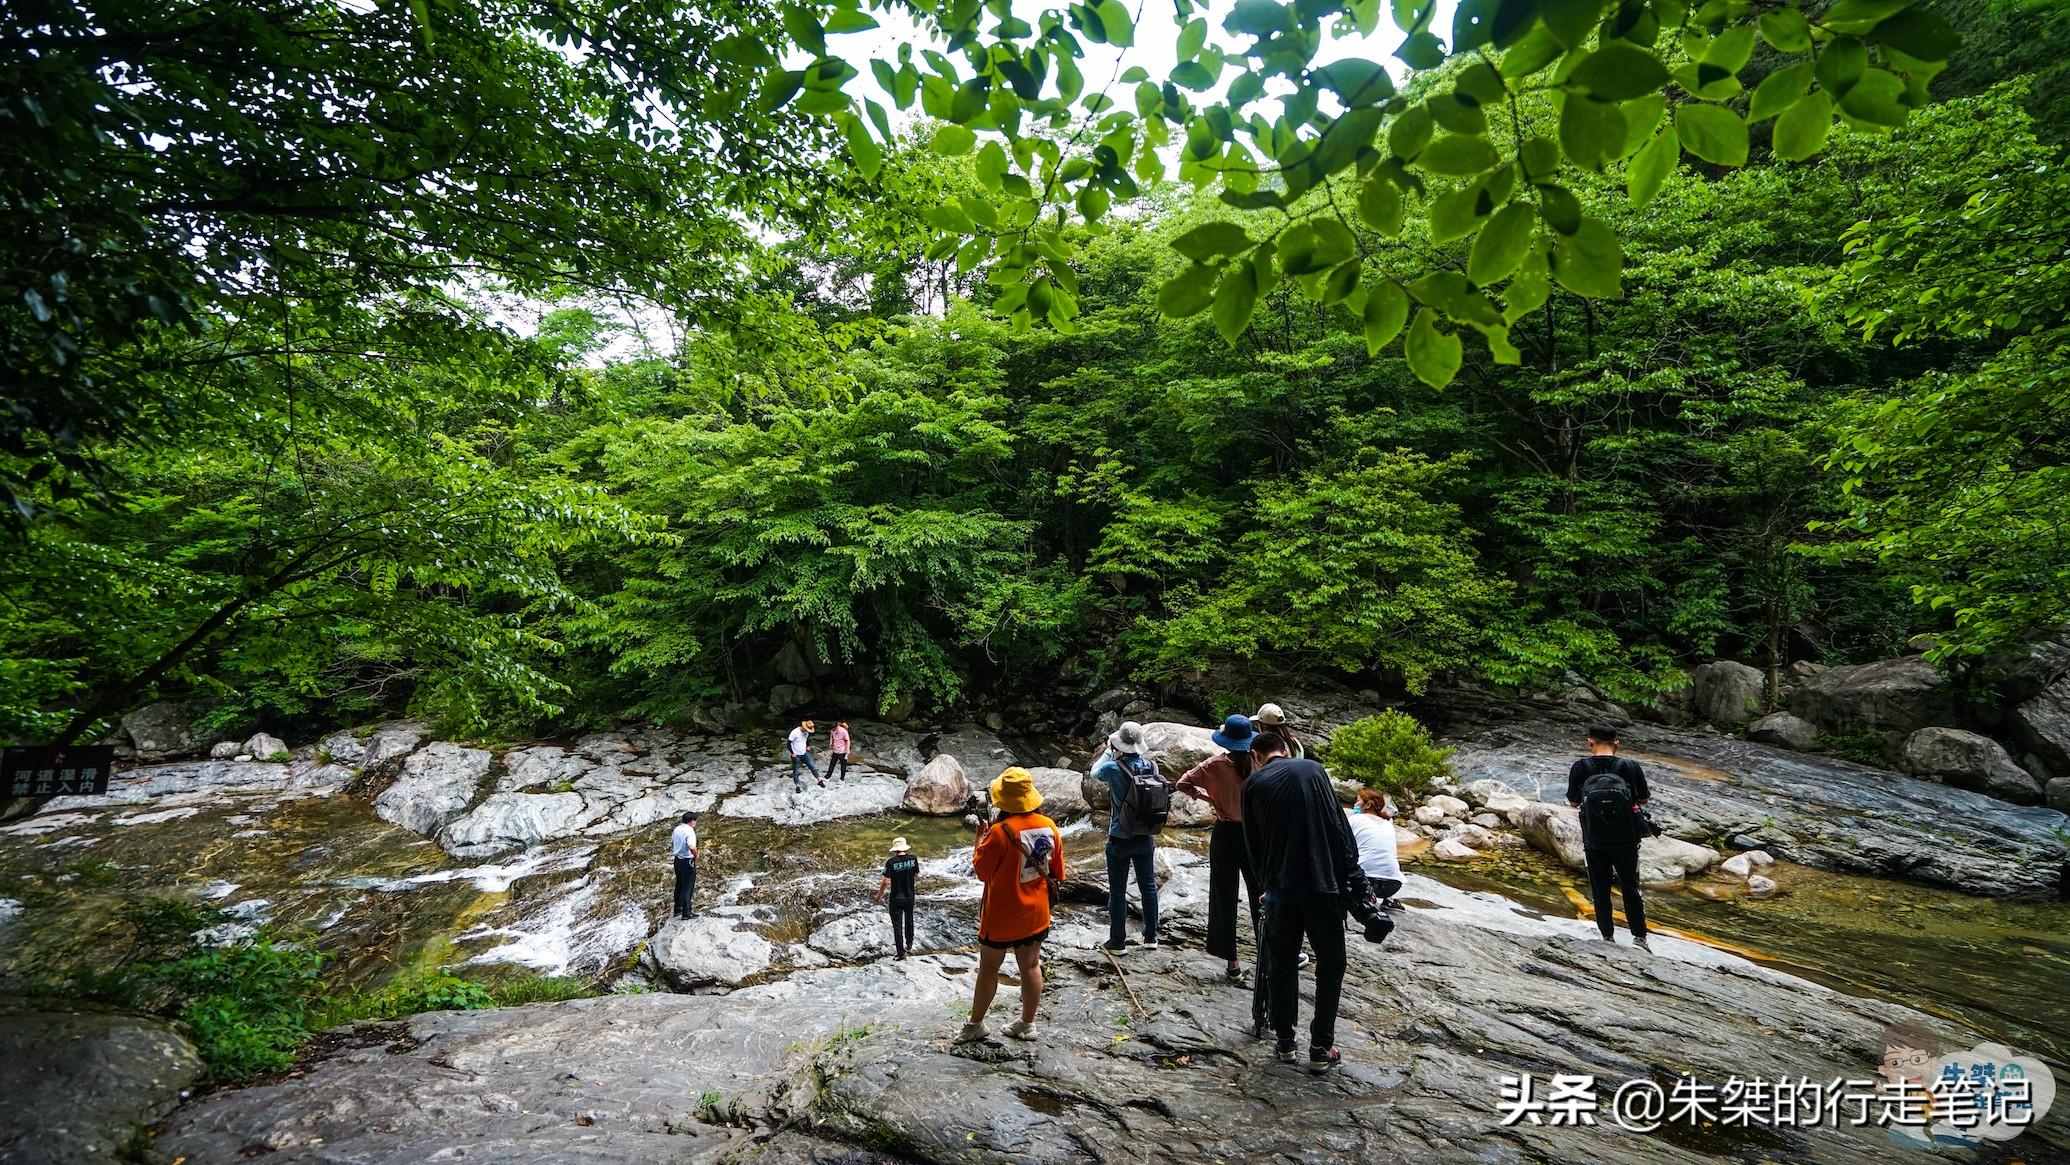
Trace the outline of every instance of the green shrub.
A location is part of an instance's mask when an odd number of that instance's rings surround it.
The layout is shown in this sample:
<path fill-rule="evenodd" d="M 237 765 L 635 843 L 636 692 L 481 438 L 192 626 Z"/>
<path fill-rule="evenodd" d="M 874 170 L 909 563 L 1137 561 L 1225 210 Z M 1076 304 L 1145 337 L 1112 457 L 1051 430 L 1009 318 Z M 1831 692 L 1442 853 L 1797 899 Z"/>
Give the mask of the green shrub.
<path fill-rule="evenodd" d="M 1885 742 L 1879 734 L 1871 730 L 1858 733 L 1835 735 L 1821 735 L 1819 745 L 1831 755 L 1854 763 L 1877 768 L 1889 768 L 1885 752 Z"/>
<path fill-rule="evenodd" d="M 1427 730 L 1409 714 L 1390 709 L 1337 729 L 1323 760 L 1334 774 L 1403 798 L 1421 790 L 1431 781 L 1450 774 L 1450 749 L 1435 746 Z"/>
<path fill-rule="evenodd" d="M 589 997 L 597 993 L 594 985 L 588 980 L 574 976 L 559 976 L 532 974 L 497 983 L 490 987 L 489 992 L 496 1006 L 513 1006 L 538 1002 L 558 1002 Z"/>

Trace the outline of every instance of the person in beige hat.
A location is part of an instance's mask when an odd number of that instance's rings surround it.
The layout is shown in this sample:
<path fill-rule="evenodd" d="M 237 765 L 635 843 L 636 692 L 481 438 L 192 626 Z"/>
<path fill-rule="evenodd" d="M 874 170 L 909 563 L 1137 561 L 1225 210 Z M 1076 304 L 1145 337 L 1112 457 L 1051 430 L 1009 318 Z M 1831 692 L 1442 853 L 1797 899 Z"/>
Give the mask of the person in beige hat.
<path fill-rule="evenodd" d="M 889 909 L 896 959 L 902 960 L 914 943 L 914 913 L 916 898 L 915 884 L 920 862 L 911 852 L 907 839 L 901 836 L 893 839 L 890 848 L 890 856 L 884 866 L 881 881 L 872 902 L 883 902 L 889 894 Z"/>
<path fill-rule="evenodd" d="M 984 827 L 973 853 L 973 868 L 984 886 L 979 929 L 980 959 L 969 1020 L 955 1038 L 958 1044 L 983 1040 L 989 1034 L 983 1022 L 997 989 L 1000 968 L 1009 950 L 1015 955 L 1020 978 L 1020 1019 L 1006 1028 L 1004 1034 L 1017 1039 L 1033 1039 L 1043 982 L 1040 960 L 1041 947 L 1050 927 L 1050 883 L 1065 877 L 1060 832 L 1054 821 L 1036 811 L 1044 800 L 1026 769 L 1009 766 L 992 783 L 988 792 L 998 820 Z"/>
<path fill-rule="evenodd" d="M 1290 757 L 1294 759 L 1305 759 L 1305 750 L 1301 741 L 1292 730 L 1280 705 L 1268 702 L 1263 704 L 1250 719 L 1260 732 L 1270 731 L 1285 742 Z"/>

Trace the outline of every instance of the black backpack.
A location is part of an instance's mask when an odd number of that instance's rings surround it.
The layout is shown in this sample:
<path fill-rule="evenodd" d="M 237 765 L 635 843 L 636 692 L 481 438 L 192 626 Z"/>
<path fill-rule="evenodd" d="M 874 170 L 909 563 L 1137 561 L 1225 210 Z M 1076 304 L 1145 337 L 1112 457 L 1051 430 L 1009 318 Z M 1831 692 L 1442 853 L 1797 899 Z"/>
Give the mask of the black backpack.
<path fill-rule="evenodd" d="M 1123 829 L 1136 836 L 1155 834 L 1166 826 L 1170 813 L 1172 787 L 1155 763 L 1139 756 L 1121 756 L 1116 759 L 1128 781 L 1121 803 L 1117 808 Z"/>
<path fill-rule="evenodd" d="M 1591 848 L 1620 848 L 1638 843 L 1638 833 L 1631 787 L 1624 776 L 1622 761 L 1613 757 L 1610 768 L 1598 771 L 1587 779 L 1582 788 L 1580 815 L 1583 825 L 1585 843 Z"/>

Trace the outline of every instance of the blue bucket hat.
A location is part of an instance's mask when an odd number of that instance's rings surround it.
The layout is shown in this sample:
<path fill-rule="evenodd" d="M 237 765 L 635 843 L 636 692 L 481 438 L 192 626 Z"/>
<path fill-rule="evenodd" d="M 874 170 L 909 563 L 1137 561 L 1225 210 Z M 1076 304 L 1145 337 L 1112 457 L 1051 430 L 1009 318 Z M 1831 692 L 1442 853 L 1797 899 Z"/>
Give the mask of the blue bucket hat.
<path fill-rule="evenodd" d="M 1221 730 L 1211 733 L 1211 738 L 1217 745 L 1231 752 L 1249 751 L 1255 733 L 1250 718 L 1241 714 L 1232 714 L 1226 718 Z"/>

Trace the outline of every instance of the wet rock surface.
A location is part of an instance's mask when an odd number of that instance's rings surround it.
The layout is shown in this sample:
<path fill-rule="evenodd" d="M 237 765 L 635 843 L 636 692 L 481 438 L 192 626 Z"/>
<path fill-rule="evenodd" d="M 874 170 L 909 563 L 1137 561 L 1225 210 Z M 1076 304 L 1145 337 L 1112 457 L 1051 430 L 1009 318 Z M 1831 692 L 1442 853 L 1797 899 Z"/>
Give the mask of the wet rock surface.
<path fill-rule="evenodd" d="M 815 970 L 718 996 L 620 996 L 496 1011 L 421 1015 L 404 1024 L 360 1029 L 344 1049 L 291 1081 L 209 1096 L 173 1114 L 157 1148 L 201 1162 L 258 1153 L 283 1162 L 369 1163 L 455 1159 L 599 1162 L 712 1161 L 1463 1160 L 1595 1163 L 1772 1160 L 1899 1165 L 1917 1157 L 1874 1127 L 1704 1129 L 1644 1136 L 1613 1128 L 1499 1123 L 1500 1077 L 1586 1072 L 1607 1083 L 1690 1074 L 1719 1084 L 1732 1075 L 1858 1077 L 1874 1071 L 1886 1023 L 1920 1021 L 1961 1047 L 1974 1036 L 1895 1005 L 1843 996 L 1677 939 L 1657 938 L 1655 955 L 1589 939 L 1589 928 L 1412 877 L 1395 935 L 1381 948 L 1354 941 L 1337 1039 L 1346 1067 L 1324 1078 L 1281 1064 L 1248 1035 L 1250 996 L 1199 950 L 1133 951 L 1120 957 L 1128 985 L 1094 944 L 1104 931 L 1091 912 L 1065 907 L 1044 962 L 1048 983 L 1037 1040 L 950 1044 L 968 995 L 972 957 L 965 951 Z M 2060 1116 L 2021 1141 L 2031 1161 L 2070 1147 Z M 992 1011 L 995 1031 L 1011 1017 L 1011 984 Z M 1198 939 L 1196 916 L 1187 914 L 1172 929 Z M 1181 867 L 1174 882 L 1200 878 L 1198 867 Z"/>
<path fill-rule="evenodd" d="M 18 1165 L 103 1165 L 126 1153 L 139 1131 L 167 1115 L 202 1074 L 202 1065 L 191 1042 L 167 1022 L 110 1011 L 40 1004 L 21 1000 L 0 1000 L 0 1115 L 0 1159 Z"/>
<path fill-rule="evenodd" d="M 2070 820 L 2055 809 L 2015 805 L 1969 790 L 1750 742 L 1642 724 L 1627 731 L 1624 752 L 1644 765 L 1652 791 L 1651 813 L 1674 837 L 1742 849 L 1761 848 L 1789 861 L 1842 872 L 1890 876 L 1995 897 L 2046 899 L 2059 895 L 2070 854 Z M 1563 802 L 1578 721 L 1561 721 L 1554 710 L 1542 709 L 1542 720 L 1512 719 L 1492 729 L 1465 722 L 1453 763 L 1463 782 L 1492 776 L 1544 801 Z M 1554 847 L 1565 861 L 1568 846 Z"/>

